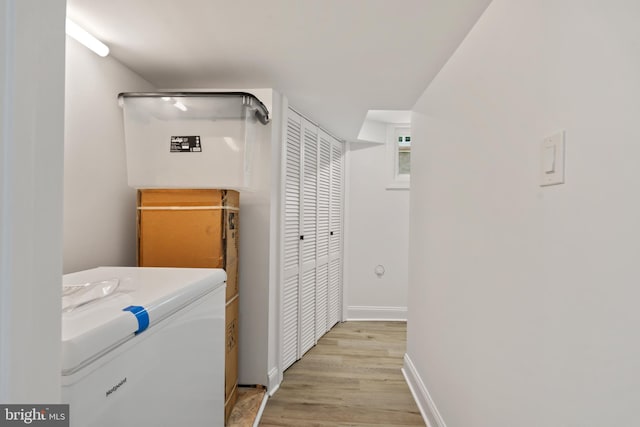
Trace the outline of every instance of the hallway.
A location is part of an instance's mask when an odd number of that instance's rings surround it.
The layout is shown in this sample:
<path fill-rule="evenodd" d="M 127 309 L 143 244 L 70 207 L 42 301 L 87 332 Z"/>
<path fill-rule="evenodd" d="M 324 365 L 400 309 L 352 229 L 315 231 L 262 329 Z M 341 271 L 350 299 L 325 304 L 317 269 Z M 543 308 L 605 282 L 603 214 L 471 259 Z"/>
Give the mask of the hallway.
<path fill-rule="evenodd" d="M 406 322 L 346 322 L 337 325 L 318 342 L 304 357 L 285 372 L 281 387 L 267 403 L 260 425 L 265 427 L 274 426 L 425 426 L 401 371 L 406 345 Z"/>

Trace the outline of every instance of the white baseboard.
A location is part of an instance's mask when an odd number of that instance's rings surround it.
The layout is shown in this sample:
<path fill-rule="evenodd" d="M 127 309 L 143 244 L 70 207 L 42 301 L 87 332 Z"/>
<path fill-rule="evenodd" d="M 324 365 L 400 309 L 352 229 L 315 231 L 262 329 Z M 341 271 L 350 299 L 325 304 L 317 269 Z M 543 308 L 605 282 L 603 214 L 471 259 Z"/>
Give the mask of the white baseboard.
<path fill-rule="evenodd" d="M 393 307 L 371 306 L 349 306 L 347 309 L 347 321 L 407 321 L 407 307 Z"/>
<path fill-rule="evenodd" d="M 404 366 L 402 370 L 404 377 L 419 408 L 427 427 L 446 427 L 446 424 L 438 410 L 425 385 L 418 373 L 408 354 L 404 354 Z"/>
<path fill-rule="evenodd" d="M 269 393 L 265 393 L 258 412 L 253 424 L 253 427 L 258 427 L 260 423 L 262 415 L 267 403 L 269 397 Z"/>
<path fill-rule="evenodd" d="M 276 392 L 280 385 L 279 369 L 275 368 L 274 368 L 269 371 L 268 376 L 268 386 L 267 384 L 268 395 L 271 396 Z"/>

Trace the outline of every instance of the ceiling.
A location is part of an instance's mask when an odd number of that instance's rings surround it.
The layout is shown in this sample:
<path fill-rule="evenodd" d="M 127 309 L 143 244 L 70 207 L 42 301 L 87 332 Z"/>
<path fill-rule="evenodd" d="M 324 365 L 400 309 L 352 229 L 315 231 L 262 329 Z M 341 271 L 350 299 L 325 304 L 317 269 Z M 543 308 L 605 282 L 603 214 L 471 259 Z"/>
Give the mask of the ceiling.
<path fill-rule="evenodd" d="M 193 89 L 231 88 L 236 89 L 271 87 L 288 96 L 290 104 L 335 134 L 348 140 L 355 140 L 368 110 L 409 110 L 456 48 L 491 0 L 266 0 L 68 0 L 68 16 L 110 46 L 112 55 L 158 88 Z"/>

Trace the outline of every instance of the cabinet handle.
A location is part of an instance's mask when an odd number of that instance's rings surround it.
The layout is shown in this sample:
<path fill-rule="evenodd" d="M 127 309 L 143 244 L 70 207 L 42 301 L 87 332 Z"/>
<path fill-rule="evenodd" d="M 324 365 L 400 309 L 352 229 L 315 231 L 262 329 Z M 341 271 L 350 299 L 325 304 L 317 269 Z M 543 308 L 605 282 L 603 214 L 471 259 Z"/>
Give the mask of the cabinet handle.
<path fill-rule="evenodd" d="M 304 240 L 304 235 L 300 235 L 300 240 Z"/>
<path fill-rule="evenodd" d="M 332 232 L 331 230 L 330 235 L 333 236 L 334 234 L 333 230 Z"/>

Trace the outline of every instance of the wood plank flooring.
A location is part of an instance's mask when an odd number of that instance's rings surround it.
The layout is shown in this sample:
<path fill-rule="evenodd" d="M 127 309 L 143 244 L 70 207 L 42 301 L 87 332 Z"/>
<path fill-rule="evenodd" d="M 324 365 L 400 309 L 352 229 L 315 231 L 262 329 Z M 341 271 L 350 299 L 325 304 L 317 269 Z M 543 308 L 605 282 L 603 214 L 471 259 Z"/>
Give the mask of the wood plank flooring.
<path fill-rule="evenodd" d="M 406 345 L 406 322 L 346 322 L 337 325 L 318 342 L 305 356 L 286 371 L 280 388 L 268 401 L 260 423 L 263 427 L 280 426 L 425 426 L 422 418 L 401 372 Z"/>

